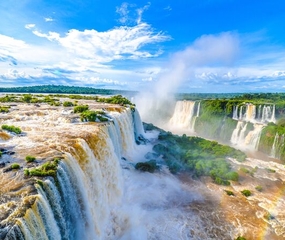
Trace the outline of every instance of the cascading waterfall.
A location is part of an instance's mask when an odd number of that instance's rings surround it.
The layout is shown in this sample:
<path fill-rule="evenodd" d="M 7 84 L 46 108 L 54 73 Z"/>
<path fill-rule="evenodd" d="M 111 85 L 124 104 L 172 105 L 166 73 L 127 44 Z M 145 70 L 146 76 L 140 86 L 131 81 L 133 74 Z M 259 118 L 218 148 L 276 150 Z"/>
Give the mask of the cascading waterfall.
<path fill-rule="evenodd" d="M 239 120 L 242 120 L 243 118 L 243 106 L 240 107 L 239 116 Z"/>
<path fill-rule="evenodd" d="M 285 142 L 284 139 L 284 135 L 283 133 L 280 137 L 278 133 L 276 133 L 274 139 L 274 141 L 272 147 L 271 153 L 270 155 L 271 157 L 280 159 L 281 157 L 281 152 L 280 152 L 284 147 Z"/>
<path fill-rule="evenodd" d="M 196 117 L 199 117 L 200 113 L 200 108 L 201 102 L 198 102 L 197 112 Z"/>
<path fill-rule="evenodd" d="M 253 150 L 257 150 L 260 138 L 261 132 L 264 127 L 264 125 L 260 124 L 254 124 L 254 129 L 248 133 L 246 137 L 245 138 L 245 144 L 249 149 Z"/>
<path fill-rule="evenodd" d="M 234 120 L 238 120 L 239 119 L 238 116 L 238 106 L 233 106 L 233 118 Z"/>
<path fill-rule="evenodd" d="M 244 113 L 243 110 L 243 106 L 237 107 L 239 106 L 234 106 L 233 109 L 233 117 L 231 117 L 235 120 L 241 120 L 254 123 L 261 123 L 276 122 L 275 113 L 275 105 L 259 105 L 257 108 L 255 105 L 251 104 L 246 104 L 246 109 Z"/>
<path fill-rule="evenodd" d="M 134 127 L 135 139 L 137 143 L 141 143 L 140 142 L 145 140 L 145 136 L 143 126 L 141 123 L 142 122 L 141 119 L 139 112 L 135 109 L 132 111 L 133 117 Z"/>
<path fill-rule="evenodd" d="M 48 240 L 107 239 L 110 229 L 111 207 L 119 204 L 122 198 L 123 192 L 123 179 L 120 161 L 122 154 L 131 154 L 135 147 L 135 137 L 136 131 L 143 135 L 140 119 L 133 120 L 131 110 L 127 110 L 119 114 L 116 112 L 109 113 L 113 121 L 99 127 L 99 131 L 95 133 L 91 133 L 82 138 L 75 139 L 73 146 L 68 148 L 70 152 L 65 152 L 65 158 L 61 160 L 58 166 L 55 181 L 52 177 L 48 177 L 43 181 L 39 180 L 36 186 L 38 193 L 36 200 L 32 207 L 26 211 L 24 217 L 20 218 L 5 239 Z"/>
<path fill-rule="evenodd" d="M 252 104 L 247 104 L 246 107 L 246 111 L 245 115 L 244 120 L 249 122 L 253 122 L 255 121 L 256 113 L 256 106 Z"/>
<path fill-rule="evenodd" d="M 235 145 L 237 145 L 241 147 L 245 147 L 251 150 L 257 150 L 260 137 L 262 129 L 265 126 L 261 124 L 254 124 L 254 129 L 246 134 L 247 126 L 248 123 L 243 121 L 238 121 L 235 129 L 232 134 L 231 139 L 231 143 Z"/>
<path fill-rule="evenodd" d="M 235 144 L 240 145 L 244 143 L 246 129 L 247 127 L 247 123 L 242 121 L 238 121 L 237 125 L 235 129 L 232 134 L 231 139 L 231 143 Z"/>
<path fill-rule="evenodd" d="M 270 122 L 276 123 L 275 112 L 275 105 L 273 105 L 272 110 L 272 114 L 270 120 Z"/>
<path fill-rule="evenodd" d="M 272 157 L 276 157 L 277 153 L 277 147 L 278 143 L 279 135 L 280 134 L 276 133 L 274 139 L 274 141 L 272 147 L 270 156 Z"/>
<path fill-rule="evenodd" d="M 193 123 L 196 116 L 195 115 L 195 101 L 177 101 L 176 104 L 173 116 L 172 117 L 169 122 L 170 128 L 187 129 L 193 131 L 194 131 L 194 125 Z M 198 105 L 198 110 L 196 114 L 196 115 L 199 114 L 200 109 L 200 105 Z"/>

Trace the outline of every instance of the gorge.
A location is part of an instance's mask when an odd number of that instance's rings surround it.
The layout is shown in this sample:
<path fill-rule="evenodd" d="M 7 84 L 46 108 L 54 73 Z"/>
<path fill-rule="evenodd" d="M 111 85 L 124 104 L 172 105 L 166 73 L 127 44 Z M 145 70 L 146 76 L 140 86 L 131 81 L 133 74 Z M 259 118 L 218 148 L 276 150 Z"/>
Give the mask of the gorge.
<path fill-rule="evenodd" d="M 256 106 L 252 104 L 232 104 L 221 111 L 218 106 L 211 113 L 208 106 L 213 106 L 213 102 L 201 101 L 178 101 L 166 120 L 167 128 L 180 133 L 193 134 L 223 142 L 230 142 L 234 146 L 251 150 L 260 150 L 277 160 L 264 161 L 248 157 L 243 163 L 231 157 L 227 160 L 240 176 L 238 181 L 233 181 L 230 186 L 218 185 L 205 175 L 200 178 L 192 177 L 193 172 L 181 171 L 175 174 L 171 173 L 162 153 L 155 150 L 154 146 L 159 143 L 163 132 L 157 128 L 142 124 L 138 110 L 129 104 L 125 105 L 96 101 L 89 99 L 71 99 L 61 96 L 59 107 L 45 102 L 39 103 L 11 102 L 0 104 L 9 107 L 9 111 L 1 114 L 0 125 L 15 125 L 21 129 L 21 134 L 12 133 L 3 129 L 0 133 L 0 145 L 2 150 L 0 178 L 0 238 L 5 240 L 16 239 L 208 239 L 237 239 L 240 235 L 250 239 L 282 239 L 285 235 L 285 216 L 282 211 L 285 205 L 284 192 L 285 171 L 284 166 L 279 160 L 284 160 L 284 136 L 281 130 L 274 125 L 280 108 L 271 104 Z M 78 106 L 88 106 L 90 111 L 96 112 L 95 121 L 81 120 L 82 115 L 75 113 L 73 106 L 63 106 L 66 101 Z M 158 169 L 151 173 L 136 170 L 137 162 L 146 162 L 155 158 Z M 250 189 L 253 194 L 247 198 L 239 193 L 244 189 Z M 36 157 L 31 162 L 27 162 L 27 155 Z M 12 164 L 19 164 L 19 169 L 13 169 Z M 235 196 L 230 196 L 224 191 L 232 191 Z M 262 186 L 262 190 L 256 190 L 256 186 Z M 86 119 L 91 116 L 85 114 Z"/>

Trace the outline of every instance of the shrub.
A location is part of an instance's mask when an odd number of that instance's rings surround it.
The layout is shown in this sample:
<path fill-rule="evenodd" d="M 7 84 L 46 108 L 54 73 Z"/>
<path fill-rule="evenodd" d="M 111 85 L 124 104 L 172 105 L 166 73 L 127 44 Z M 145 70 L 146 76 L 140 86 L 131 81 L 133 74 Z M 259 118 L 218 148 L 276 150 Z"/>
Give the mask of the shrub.
<path fill-rule="evenodd" d="M 238 181 L 239 177 L 238 173 L 233 171 L 230 172 L 225 175 L 225 176 L 227 180 L 236 181 Z"/>
<path fill-rule="evenodd" d="M 20 165 L 16 163 L 15 163 L 11 165 L 11 168 L 14 169 L 19 169 L 20 167 Z"/>
<path fill-rule="evenodd" d="M 31 163 L 29 162 L 33 162 L 37 159 L 33 156 L 27 155 L 25 159 L 27 161 L 25 162 Z"/>
<path fill-rule="evenodd" d="M 25 176 L 29 176 L 29 170 L 28 169 L 24 169 L 24 174 Z"/>
<path fill-rule="evenodd" d="M 24 170 L 24 174 L 27 176 L 37 176 L 41 177 L 50 176 L 54 177 L 56 176 L 56 172 L 58 164 L 59 164 L 60 160 L 59 158 L 56 158 L 52 161 L 47 162 L 40 166 L 36 168 L 30 169 L 31 170 L 27 169 Z"/>
<path fill-rule="evenodd" d="M 80 115 L 81 122 L 82 121 L 90 121 L 95 122 L 97 117 L 97 115 L 95 111 L 85 110 L 87 111 L 82 112 Z"/>
<path fill-rule="evenodd" d="M 256 190 L 260 192 L 263 190 L 262 186 L 259 185 L 255 187 Z"/>
<path fill-rule="evenodd" d="M 243 195 L 247 197 L 252 195 L 251 191 L 246 189 L 244 190 L 241 191 L 241 192 Z"/>
<path fill-rule="evenodd" d="M 69 101 L 65 101 L 64 103 L 63 101 L 63 106 L 66 107 L 71 107 L 75 105 L 73 103 Z"/>
<path fill-rule="evenodd" d="M 9 108 L 11 107 L 5 106 L 0 106 L 0 112 L 3 113 L 8 113 L 9 112 Z"/>
<path fill-rule="evenodd" d="M 241 236 L 240 236 L 235 239 L 237 240 L 246 240 L 246 238 Z"/>
<path fill-rule="evenodd" d="M 135 169 L 142 171 L 146 171 L 152 173 L 157 169 L 157 165 L 155 160 L 149 160 L 151 161 L 143 162 L 139 162 L 135 165 Z"/>
<path fill-rule="evenodd" d="M 79 106 L 75 106 L 74 109 L 74 113 L 81 113 L 88 110 L 89 108 L 89 106 L 87 105 L 77 105 Z"/>
<path fill-rule="evenodd" d="M 238 169 L 244 173 L 250 173 L 250 170 L 244 167 L 240 167 L 242 168 Z"/>
<path fill-rule="evenodd" d="M 22 98 L 22 101 L 28 103 L 30 103 L 32 99 L 32 95 L 30 94 L 24 94 Z"/>
<path fill-rule="evenodd" d="M 267 172 L 271 173 L 275 173 L 276 171 L 274 169 L 266 168 Z"/>
<path fill-rule="evenodd" d="M 20 128 L 18 127 L 16 127 L 12 125 L 11 126 L 7 125 L 2 125 L 1 129 L 2 127 L 2 129 L 7 131 L 17 133 L 15 134 L 20 134 L 22 132 Z"/>
<path fill-rule="evenodd" d="M 87 110 L 83 112 L 80 115 L 81 121 L 89 121 L 94 122 L 96 121 L 105 122 L 109 120 L 108 118 L 104 116 L 106 114 L 102 111 L 95 111 Z"/>
<path fill-rule="evenodd" d="M 234 196 L 234 193 L 232 191 L 228 190 L 224 190 L 228 196 Z"/>

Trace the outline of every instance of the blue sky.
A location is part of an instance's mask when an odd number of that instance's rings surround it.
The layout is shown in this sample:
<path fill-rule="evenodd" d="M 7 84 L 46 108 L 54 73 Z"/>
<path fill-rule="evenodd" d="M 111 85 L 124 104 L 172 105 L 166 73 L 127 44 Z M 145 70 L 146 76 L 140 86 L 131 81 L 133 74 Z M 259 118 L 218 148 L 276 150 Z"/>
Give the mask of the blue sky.
<path fill-rule="evenodd" d="M 0 86 L 5 87 L 50 84 L 56 84 L 102 88 L 138 90 L 147 90 L 154 88 L 163 91 L 198 92 L 285 92 L 285 0 L 178 0 L 132 1 L 104 0 L 60 0 L 6 0 L 0 2 Z"/>

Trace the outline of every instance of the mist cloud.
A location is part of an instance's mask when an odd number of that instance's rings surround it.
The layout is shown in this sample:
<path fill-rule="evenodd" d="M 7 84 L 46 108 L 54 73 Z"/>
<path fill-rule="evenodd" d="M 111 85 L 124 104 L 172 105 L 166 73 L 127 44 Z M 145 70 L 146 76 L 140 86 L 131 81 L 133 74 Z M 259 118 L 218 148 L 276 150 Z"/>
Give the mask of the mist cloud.
<path fill-rule="evenodd" d="M 143 118 L 147 117 L 147 116 L 153 107 L 155 111 L 159 109 L 169 109 L 170 104 L 169 102 L 173 93 L 177 91 L 180 86 L 186 82 L 191 84 L 191 77 L 194 77 L 194 72 L 196 68 L 210 66 L 229 66 L 234 63 L 239 53 L 239 39 L 237 35 L 231 32 L 227 32 L 216 35 L 204 35 L 197 39 L 190 45 L 183 50 L 175 53 L 170 58 L 165 69 L 156 82 L 154 87 L 153 85 L 146 91 L 141 93 L 137 99 L 137 104 Z M 144 100 L 146 104 L 145 106 Z"/>

